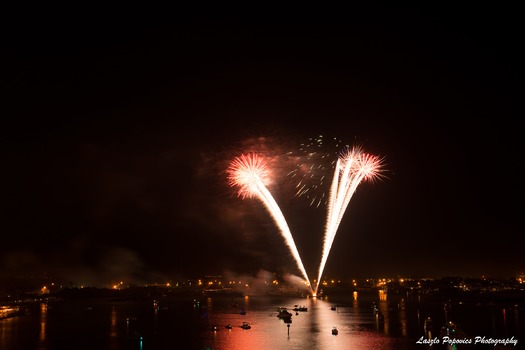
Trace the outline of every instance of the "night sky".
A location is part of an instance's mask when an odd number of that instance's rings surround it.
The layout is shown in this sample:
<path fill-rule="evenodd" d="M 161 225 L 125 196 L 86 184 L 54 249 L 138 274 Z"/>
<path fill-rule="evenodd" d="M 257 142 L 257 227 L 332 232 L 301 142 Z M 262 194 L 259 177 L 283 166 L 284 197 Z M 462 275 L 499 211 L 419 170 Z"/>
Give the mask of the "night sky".
<path fill-rule="evenodd" d="M 522 22 L 516 9 L 476 4 L 477 8 L 384 7 L 297 11 L 246 10 L 245 14 L 185 9 L 128 9 L 121 11 L 72 10 L 68 13 L 51 10 L 14 13 L 3 35 L 3 85 L 0 193 L 0 277 L 46 274 L 63 280 L 102 283 L 118 280 L 155 281 L 208 274 L 255 274 L 260 270 L 300 274 L 275 224 L 259 200 L 237 198 L 236 189 L 229 187 L 225 170 L 233 157 L 251 150 L 269 158 L 274 180 L 269 187 L 287 219 L 307 271 L 313 279 L 319 263 L 326 208 L 311 206 L 306 198 L 296 196 L 289 173 L 294 165 L 290 156 L 312 137 L 336 138 L 349 145 L 361 145 L 366 151 L 384 158 L 384 179 L 360 185 L 343 217 L 324 274 L 337 277 L 424 276 L 482 276 L 511 277 L 525 270 L 525 255 L 521 243 L 523 232 L 523 128 L 518 118 L 523 117 Z"/>

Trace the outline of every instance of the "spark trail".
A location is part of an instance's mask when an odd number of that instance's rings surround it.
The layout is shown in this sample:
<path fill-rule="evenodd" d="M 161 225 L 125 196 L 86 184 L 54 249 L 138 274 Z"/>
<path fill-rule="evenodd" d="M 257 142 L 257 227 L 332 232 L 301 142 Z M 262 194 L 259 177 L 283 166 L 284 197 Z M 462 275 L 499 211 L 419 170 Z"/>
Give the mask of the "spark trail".
<path fill-rule="evenodd" d="M 263 182 L 263 180 L 267 175 L 266 166 L 262 159 L 258 157 L 256 153 L 251 153 L 234 158 L 227 170 L 228 178 L 230 186 L 239 186 L 238 195 L 243 198 L 257 198 L 262 201 L 266 208 L 277 225 L 285 241 L 308 285 L 310 286 L 309 278 L 304 267 L 290 230 L 282 212 L 271 194 Z"/>
<path fill-rule="evenodd" d="M 324 269 L 341 220 L 348 205 L 359 184 L 364 180 L 373 181 L 381 176 L 381 169 L 382 161 L 379 157 L 364 153 L 360 147 L 355 147 L 351 149 L 345 148 L 340 154 L 336 164 L 328 199 L 327 216 L 322 256 L 318 274 L 317 284 L 313 295 L 317 295 L 318 287 L 321 280 Z"/>

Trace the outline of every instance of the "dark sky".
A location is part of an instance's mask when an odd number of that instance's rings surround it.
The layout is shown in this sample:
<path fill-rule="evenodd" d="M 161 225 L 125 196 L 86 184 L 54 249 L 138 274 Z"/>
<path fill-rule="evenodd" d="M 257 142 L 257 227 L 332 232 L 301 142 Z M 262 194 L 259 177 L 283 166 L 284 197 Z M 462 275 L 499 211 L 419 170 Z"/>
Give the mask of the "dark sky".
<path fill-rule="evenodd" d="M 479 5 L 475 8 L 442 7 L 410 8 L 380 7 L 298 11 L 247 10 L 245 14 L 184 9 L 128 9 L 121 11 L 76 10 L 14 13 L 4 33 L 1 149 L 0 265 L 3 276 L 44 274 L 74 281 L 151 280 L 215 273 L 255 274 L 259 269 L 300 274 L 279 232 L 259 200 L 238 198 L 228 184 L 224 168 L 241 152 L 256 151 L 275 160 L 289 152 L 299 152 L 299 145 L 318 135 L 334 137 L 349 145 L 360 144 L 368 152 L 384 157 L 386 178 L 376 183 L 361 183 L 346 211 L 328 259 L 325 274 L 338 277 L 410 275 L 416 277 L 453 275 L 510 277 L 525 270 L 522 237 L 523 128 L 517 117 L 522 117 L 522 25 L 517 9 Z M 311 207 L 305 198 L 296 198 L 287 173 L 293 162 L 275 161 L 275 179 L 270 189 L 285 215 L 309 275 L 315 277 L 320 258 L 325 207 Z"/>

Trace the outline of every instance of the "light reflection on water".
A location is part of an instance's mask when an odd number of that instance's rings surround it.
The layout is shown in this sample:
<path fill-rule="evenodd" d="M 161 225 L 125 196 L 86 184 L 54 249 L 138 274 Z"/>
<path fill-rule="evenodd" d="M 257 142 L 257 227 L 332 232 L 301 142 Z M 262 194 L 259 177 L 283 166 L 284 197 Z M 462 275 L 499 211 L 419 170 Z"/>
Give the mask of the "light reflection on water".
<path fill-rule="evenodd" d="M 370 308 L 364 309 L 358 300 L 354 300 L 350 306 L 337 306 L 335 310 L 331 310 L 333 303 L 327 300 L 320 300 L 315 298 L 297 299 L 274 299 L 261 297 L 257 299 L 257 303 L 247 303 L 247 314 L 242 316 L 214 306 L 215 313 L 211 316 L 209 321 L 211 325 L 217 325 L 217 331 L 212 331 L 206 334 L 205 341 L 209 348 L 218 350 L 223 349 L 241 350 L 246 349 L 320 349 L 403 349 L 399 341 L 390 339 L 384 334 L 377 332 L 378 325 L 375 316 Z M 276 317 L 279 306 L 288 308 L 293 311 L 291 327 Z M 305 312 L 293 312 L 294 305 L 306 306 L 309 310 Z M 244 330 L 240 328 L 243 320 L 252 325 L 252 329 Z M 331 331 L 335 325 L 339 331 L 338 335 L 332 335 Z M 224 327 L 228 324 L 232 324 L 235 328 L 228 330 Z"/>
<path fill-rule="evenodd" d="M 39 345 L 38 349 L 41 350 L 47 350 L 46 335 L 47 313 L 48 306 L 47 303 L 41 303 L 40 306 L 40 328 L 39 341 Z"/>
<path fill-rule="evenodd" d="M 458 321 L 471 336 L 482 335 L 497 337 L 513 337 L 521 341 L 520 337 L 523 333 L 523 317 L 519 317 L 524 305 L 471 305 L 432 303 L 422 303 L 418 296 L 394 296 L 383 294 L 363 294 L 359 292 L 340 297 L 320 299 L 260 296 L 246 297 L 181 298 L 156 301 L 146 300 L 124 301 L 75 301 L 34 304 L 31 314 L 0 320 L 0 350 L 108 349 L 112 350 L 127 349 L 198 349 L 202 350 L 283 349 L 310 349 L 314 350 L 333 349 L 434 349 L 438 346 L 416 345 L 416 340 L 425 334 L 422 322 L 430 315 L 441 326 L 446 319 Z M 277 317 L 277 307 L 286 307 L 293 314 L 291 323 L 286 323 Z M 294 305 L 308 307 L 307 311 L 293 311 Z M 248 322 L 252 328 L 247 330 L 241 329 L 242 322 Z M 338 335 L 332 335 L 331 330 L 335 325 L 339 331 Z M 439 329 L 434 328 L 432 336 L 439 334 Z M 229 324 L 233 325 L 232 330 L 225 327 Z"/>
<path fill-rule="evenodd" d="M 7 318 L 9 319 L 0 320 L 0 348 L 3 349 L 7 349 L 10 343 L 10 340 L 9 342 L 11 336 L 16 333 L 16 332 L 13 326 L 14 324 L 18 324 L 15 318 Z"/>

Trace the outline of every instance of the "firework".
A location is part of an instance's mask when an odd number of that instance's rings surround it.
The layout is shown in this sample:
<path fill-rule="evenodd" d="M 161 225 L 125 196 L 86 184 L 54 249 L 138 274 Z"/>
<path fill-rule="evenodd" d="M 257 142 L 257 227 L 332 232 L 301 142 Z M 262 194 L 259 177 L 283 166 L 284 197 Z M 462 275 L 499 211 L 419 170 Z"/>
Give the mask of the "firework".
<path fill-rule="evenodd" d="M 336 164 L 328 199 L 327 216 L 322 256 L 317 279 L 318 283 L 315 288 L 315 294 L 317 294 L 318 285 L 321 281 L 323 271 L 338 228 L 344 213 L 349 203 L 359 184 L 364 180 L 373 181 L 381 176 L 381 172 L 382 160 L 376 156 L 365 153 L 358 147 L 351 148 L 346 148 L 340 154 Z"/>
<path fill-rule="evenodd" d="M 288 173 L 288 177 L 295 183 L 295 195 L 307 199 L 310 206 L 318 207 L 327 204 L 328 196 L 326 192 L 329 179 L 329 175 L 335 167 L 338 153 L 343 146 L 341 141 L 337 138 L 320 136 L 309 138 L 307 142 L 300 144 L 299 151 L 289 152 L 288 156 L 293 158 L 296 162 L 295 168 Z"/>
<path fill-rule="evenodd" d="M 284 217 L 279 207 L 263 181 L 266 177 L 268 173 L 264 161 L 255 153 L 251 153 L 234 158 L 227 170 L 228 178 L 230 186 L 239 186 L 238 195 L 243 198 L 257 198 L 262 201 L 266 208 L 277 225 L 286 243 L 307 283 L 309 284 L 309 279 L 301 259 L 290 230 Z"/>

